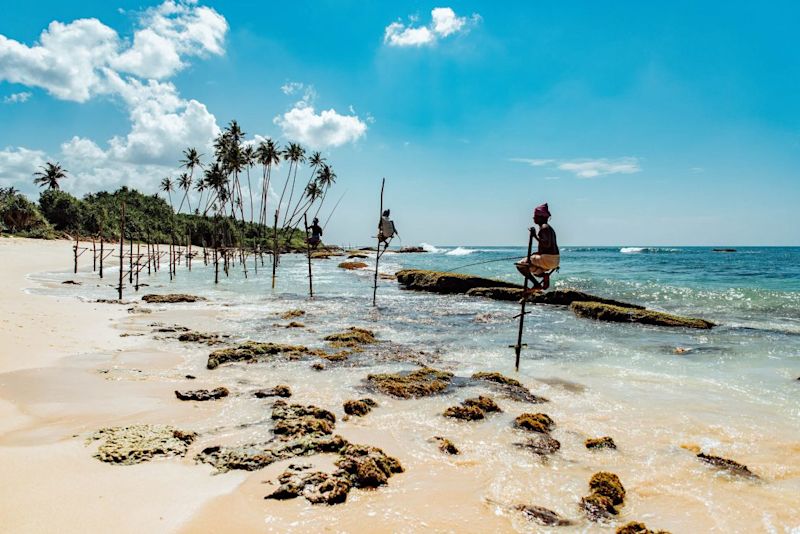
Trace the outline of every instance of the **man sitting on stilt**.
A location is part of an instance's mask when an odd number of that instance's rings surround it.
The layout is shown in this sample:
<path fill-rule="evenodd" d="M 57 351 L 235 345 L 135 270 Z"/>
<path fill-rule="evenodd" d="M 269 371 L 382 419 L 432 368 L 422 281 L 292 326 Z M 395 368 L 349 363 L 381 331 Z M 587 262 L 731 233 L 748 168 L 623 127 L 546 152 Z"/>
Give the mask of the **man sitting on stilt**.
<path fill-rule="evenodd" d="M 545 290 L 549 288 L 550 274 L 559 267 L 560 257 L 555 232 L 548 222 L 551 215 L 546 202 L 534 209 L 534 223 L 539 227 L 538 236 L 535 229 L 531 228 L 532 235 L 538 242 L 537 252 L 528 258 L 523 259 L 515 264 L 518 271 L 527 279 L 532 282 L 533 286 L 524 297 L 530 296 L 534 292 Z M 541 283 L 536 278 L 542 278 Z"/>
<path fill-rule="evenodd" d="M 396 227 L 394 223 L 390 218 L 390 210 L 387 209 L 383 211 L 378 228 L 378 236 L 379 244 L 384 243 L 384 252 L 388 247 L 391 240 L 397 233 Z M 379 249 L 377 253 L 382 254 Z"/>

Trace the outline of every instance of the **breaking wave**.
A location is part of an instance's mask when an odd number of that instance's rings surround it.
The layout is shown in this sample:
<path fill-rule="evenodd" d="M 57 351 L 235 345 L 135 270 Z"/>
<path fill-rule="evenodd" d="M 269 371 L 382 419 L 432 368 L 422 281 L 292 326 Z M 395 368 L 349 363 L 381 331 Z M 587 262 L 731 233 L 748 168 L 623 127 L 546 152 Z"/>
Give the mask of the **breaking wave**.
<path fill-rule="evenodd" d="M 649 253 L 668 253 L 681 252 L 681 249 L 675 248 L 653 247 L 622 247 L 619 251 L 624 254 Z"/>
<path fill-rule="evenodd" d="M 420 247 L 421 247 L 426 251 L 424 252 L 435 253 L 441 252 L 441 249 L 438 248 L 430 244 L 426 243 L 420 243 Z"/>
<path fill-rule="evenodd" d="M 455 256 L 461 256 L 468 255 L 476 251 L 474 250 L 461 247 L 457 247 L 457 248 L 450 250 L 446 253 L 446 255 Z"/>

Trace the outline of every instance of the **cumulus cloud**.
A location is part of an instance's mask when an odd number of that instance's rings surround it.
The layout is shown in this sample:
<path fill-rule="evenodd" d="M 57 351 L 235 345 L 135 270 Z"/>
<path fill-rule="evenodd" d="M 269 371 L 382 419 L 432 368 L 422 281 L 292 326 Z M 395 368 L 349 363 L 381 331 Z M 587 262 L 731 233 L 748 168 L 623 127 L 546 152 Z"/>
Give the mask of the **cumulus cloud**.
<path fill-rule="evenodd" d="M 384 29 L 384 41 L 387 45 L 400 47 L 433 45 L 438 39 L 466 31 L 480 21 L 480 15 L 474 14 L 470 17 L 459 17 L 451 7 L 438 7 L 431 10 L 431 22 L 424 26 L 413 26 L 413 19 L 410 25 L 399 22 L 393 22 Z"/>
<path fill-rule="evenodd" d="M 21 147 L 0 149 L 0 187 L 5 187 L 14 186 L 18 188 L 22 185 L 30 184 L 32 174 L 36 171 L 38 167 L 44 164 L 46 155 L 43 151 L 26 149 Z"/>
<path fill-rule="evenodd" d="M 131 130 L 125 135 L 116 136 L 101 145 L 90 139 L 75 137 L 61 145 L 61 153 L 51 155 L 68 163 L 71 174 L 81 180 L 71 180 L 64 186 L 71 191 L 79 182 L 81 192 L 99 186 L 108 187 L 125 184 L 144 186 L 140 181 L 154 181 L 176 163 L 183 149 L 190 145 L 206 150 L 219 131 L 215 117 L 199 101 L 182 98 L 173 84 L 163 80 L 186 66 L 185 58 L 222 54 L 228 25 L 224 18 L 211 8 L 199 6 L 193 1 L 179 2 L 168 0 L 137 15 L 137 27 L 130 42 L 120 38 L 116 32 L 96 19 L 80 19 L 70 23 L 52 22 L 41 34 L 37 43 L 30 46 L 0 35 L 0 80 L 41 88 L 58 99 L 83 102 L 100 95 L 120 101 L 128 113 Z M 0 181 L 23 180 L 27 183 L 36 167 L 19 162 L 20 154 L 45 158 L 44 152 L 20 148 L 3 150 L 0 160 Z"/>
<path fill-rule="evenodd" d="M 5 96 L 2 101 L 5 104 L 25 103 L 29 100 L 32 95 L 32 92 L 22 92 L 18 93 L 14 93 L 10 95 Z"/>
<path fill-rule="evenodd" d="M 316 114 L 314 107 L 300 102 L 290 110 L 274 118 L 274 123 L 280 127 L 284 136 L 288 139 L 309 145 L 314 148 L 326 148 L 340 146 L 347 143 L 356 141 L 364 135 L 367 129 L 367 124 L 355 115 L 344 115 L 337 113 L 335 109 L 323 110 Z"/>
<path fill-rule="evenodd" d="M 532 166 L 552 168 L 572 173 L 579 178 L 593 178 L 604 175 L 619 174 L 630 174 L 640 172 L 641 168 L 638 158 L 634 157 L 624 157 L 613 159 L 606 158 L 594 159 L 586 159 L 564 160 L 533 158 L 513 158 L 512 161 L 524 163 Z"/>

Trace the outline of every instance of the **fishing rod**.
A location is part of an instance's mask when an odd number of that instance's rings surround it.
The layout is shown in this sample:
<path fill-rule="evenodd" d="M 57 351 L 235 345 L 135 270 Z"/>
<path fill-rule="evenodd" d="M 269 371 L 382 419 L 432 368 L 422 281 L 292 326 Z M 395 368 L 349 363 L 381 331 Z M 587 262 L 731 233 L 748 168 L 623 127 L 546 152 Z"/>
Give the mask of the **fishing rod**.
<path fill-rule="evenodd" d="M 332 216 L 336 210 L 336 209 L 347 192 L 348 191 L 345 191 L 337 202 L 326 220 L 325 224 L 323 226 L 323 231 L 326 228 Z"/>
<path fill-rule="evenodd" d="M 505 261 L 519 259 L 519 255 L 515 256 L 497 259 L 489 260 L 467 264 L 459 266 L 449 270 L 443 271 L 441 272 L 447 273 L 455 271 L 463 268 L 485 264 L 489 263 Z"/>

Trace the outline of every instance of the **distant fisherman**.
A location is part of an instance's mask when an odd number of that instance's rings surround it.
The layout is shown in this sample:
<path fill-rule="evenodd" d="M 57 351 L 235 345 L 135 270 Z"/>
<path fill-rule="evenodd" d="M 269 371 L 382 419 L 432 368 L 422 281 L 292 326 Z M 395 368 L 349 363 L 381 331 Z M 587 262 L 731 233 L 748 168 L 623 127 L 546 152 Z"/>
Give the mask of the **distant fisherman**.
<path fill-rule="evenodd" d="M 319 220 L 315 217 L 310 228 L 311 232 L 311 236 L 309 239 L 309 243 L 313 248 L 317 248 L 317 247 L 321 242 L 321 237 L 323 233 L 322 229 L 319 225 Z"/>
<path fill-rule="evenodd" d="M 534 223 L 539 227 L 538 236 L 535 229 L 531 228 L 532 235 L 538 242 L 537 253 L 533 254 L 528 258 L 520 261 L 515 264 L 519 272 L 527 279 L 533 283 L 532 291 L 547 290 L 549 286 L 551 272 L 560 266 L 560 256 L 555 232 L 548 222 L 551 216 L 547 202 L 535 208 L 533 217 Z M 541 284 L 536 278 L 542 278 Z"/>
<path fill-rule="evenodd" d="M 383 243 L 388 247 L 389 242 L 397 233 L 396 227 L 393 221 L 389 218 L 390 214 L 390 210 L 386 209 L 382 214 L 378 229 L 378 240 Z"/>

